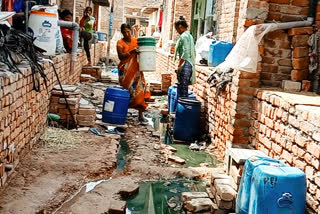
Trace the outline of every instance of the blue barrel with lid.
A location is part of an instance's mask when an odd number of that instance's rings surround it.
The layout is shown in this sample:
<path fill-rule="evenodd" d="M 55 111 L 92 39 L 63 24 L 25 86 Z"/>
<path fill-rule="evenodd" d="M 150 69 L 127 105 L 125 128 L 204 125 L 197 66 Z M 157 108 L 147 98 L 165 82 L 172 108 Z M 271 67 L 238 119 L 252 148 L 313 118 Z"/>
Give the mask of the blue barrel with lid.
<path fill-rule="evenodd" d="M 209 50 L 208 65 L 211 66 L 217 66 L 221 63 L 225 61 L 225 59 L 229 53 L 232 49 L 233 48 L 233 44 L 228 42 L 220 41 L 216 40 L 211 43 Z"/>
<path fill-rule="evenodd" d="M 253 171 L 251 189 L 250 196 L 251 194 L 248 213 L 253 214 L 305 214 L 306 194 L 306 179 L 305 175 L 303 171 L 296 167 L 277 167 L 270 165 L 260 165 Z"/>
<path fill-rule="evenodd" d="M 118 87 L 108 87 L 105 92 L 104 103 L 103 101 L 102 120 L 103 122 L 117 124 L 125 124 L 127 118 L 127 114 L 130 100 L 130 95 L 128 91 L 128 90 Z"/>
<path fill-rule="evenodd" d="M 201 105 L 199 101 L 193 99 L 185 98 L 179 98 L 178 103 L 176 111 L 176 115 L 174 123 L 174 129 L 173 133 L 174 139 L 178 140 L 187 141 L 191 141 L 196 140 L 199 136 L 200 119 Z"/>
<path fill-rule="evenodd" d="M 171 91 L 170 100 L 169 113 L 173 113 L 176 112 L 177 105 L 179 97 L 178 90 L 177 92 L 177 87 L 173 87 Z M 194 99 L 195 101 L 196 97 L 196 96 L 193 91 L 189 90 L 188 91 L 188 98 L 190 99 Z"/>
<path fill-rule="evenodd" d="M 170 107 L 172 92 L 172 90 L 176 90 L 177 86 L 173 85 L 169 87 L 168 90 L 168 109 L 170 112 Z"/>
<path fill-rule="evenodd" d="M 249 158 L 245 163 L 243 172 L 236 201 L 236 213 L 239 214 L 249 214 L 248 209 L 249 211 L 249 203 L 251 199 L 250 190 L 251 192 L 251 181 L 253 172 L 255 168 L 261 165 L 262 165 L 285 166 L 286 165 L 282 162 L 269 157 L 256 156 L 252 156 L 254 157 Z"/>

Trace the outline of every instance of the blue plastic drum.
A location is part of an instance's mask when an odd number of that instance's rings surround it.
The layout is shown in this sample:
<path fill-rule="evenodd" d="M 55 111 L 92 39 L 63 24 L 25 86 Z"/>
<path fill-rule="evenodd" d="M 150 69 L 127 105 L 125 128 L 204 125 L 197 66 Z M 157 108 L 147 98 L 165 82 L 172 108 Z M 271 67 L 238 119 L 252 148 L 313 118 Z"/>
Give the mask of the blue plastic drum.
<path fill-rule="evenodd" d="M 173 130 L 174 139 L 184 141 L 191 141 L 195 140 L 199 137 L 200 129 L 199 131 L 200 123 L 200 119 L 201 105 L 199 101 L 192 99 L 184 98 L 180 98 L 178 101 L 177 109 L 174 124 L 174 132 Z"/>
<path fill-rule="evenodd" d="M 102 117 L 102 121 L 107 123 L 120 124 L 125 124 L 127 118 L 127 114 L 130 100 L 130 96 L 129 92 L 125 89 L 117 87 L 110 87 L 106 89 L 103 106 Z"/>

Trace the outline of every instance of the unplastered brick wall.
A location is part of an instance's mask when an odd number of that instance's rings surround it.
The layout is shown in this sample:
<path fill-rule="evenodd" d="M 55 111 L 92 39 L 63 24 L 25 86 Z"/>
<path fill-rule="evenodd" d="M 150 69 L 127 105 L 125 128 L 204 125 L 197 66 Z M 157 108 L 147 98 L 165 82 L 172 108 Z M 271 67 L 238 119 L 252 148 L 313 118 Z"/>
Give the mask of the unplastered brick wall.
<path fill-rule="evenodd" d="M 240 71 L 234 71 L 233 76 L 232 83 L 227 86 L 226 90 L 217 95 L 216 92 L 216 88 L 212 87 L 207 82 L 210 72 L 210 68 L 203 66 L 196 66 L 197 82 L 192 88 L 196 95 L 198 100 L 202 103 L 202 126 L 204 125 L 208 130 L 211 138 L 211 142 L 217 147 L 221 156 L 224 156 L 226 148 L 226 141 L 230 141 L 235 146 L 247 147 L 249 142 L 249 136 L 250 119 L 251 110 L 247 107 L 251 105 L 252 97 L 256 89 L 259 85 L 259 73 L 251 73 Z"/>
<path fill-rule="evenodd" d="M 249 134 L 251 107 L 252 100 L 257 87 L 259 87 L 259 83 L 260 73 L 251 73 L 240 71 L 234 71 L 232 82 L 226 89 L 227 90 L 216 96 L 216 88 L 211 88 L 207 82 L 210 72 L 211 67 L 201 66 L 195 66 L 197 79 L 196 84 L 190 87 L 196 95 L 202 106 L 201 113 L 201 128 L 208 131 L 212 142 L 218 149 L 222 157 L 224 154 L 227 140 L 232 142 L 234 146 L 238 146 L 247 147 L 249 142 Z M 160 81 L 161 73 L 167 72 L 172 74 L 173 84 L 176 77 L 174 70 L 177 66 L 173 61 L 173 56 L 161 50 L 157 50 L 157 70 L 153 77 Z"/>
<path fill-rule="evenodd" d="M 217 16 L 217 37 L 218 39 L 223 41 L 234 42 L 235 36 L 236 38 L 236 30 L 238 25 L 238 21 L 240 2 L 239 0 L 226 0 L 222 1 L 216 1 L 215 6 L 215 12 Z"/>
<path fill-rule="evenodd" d="M 251 144 L 271 157 L 280 158 L 284 159 L 289 164 L 300 168 L 306 173 L 308 189 L 307 196 L 307 204 L 313 211 L 308 213 L 319 213 L 320 207 L 320 172 L 319 174 L 320 165 L 320 106 L 296 105 L 296 100 L 303 100 L 303 95 L 295 95 L 293 98 L 292 94 L 287 95 L 273 91 L 260 89 L 257 93 L 253 101 L 252 120 L 250 130 L 250 140 Z"/>
<path fill-rule="evenodd" d="M 13 170 L 6 172 L 5 169 L 6 165 L 10 165 L 16 168 L 20 158 L 30 150 L 38 141 L 45 128 L 47 115 L 49 106 L 50 92 L 54 85 L 58 84 L 57 80 L 54 74 L 53 68 L 47 63 L 43 64 L 45 74 L 47 75 L 47 89 L 42 79 L 40 80 L 41 86 L 40 92 L 33 91 L 33 82 L 30 68 L 21 69 L 23 75 L 19 74 L 15 74 L 8 72 L 0 72 L 0 182 L 0 188 L 4 186 L 9 178 L 12 174 Z M 57 55 L 53 60 L 60 79 L 64 84 L 74 84 L 79 82 L 82 66 L 87 63 L 85 53 L 80 52 L 74 73 L 70 73 L 70 54 Z M 96 58 L 100 58 L 104 52 L 104 43 L 98 43 L 96 49 Z M 93 49 L 91 49 L 93 57 Z"/>
<path fill-rule="evenodd" d="M 178 20 L 180 16 L 184 16 L 185 17 L 188 24 L 191 25 L 192 7 L 192 1 L 188 0 L 164 0 L 163 3 L 164 7 L 163 18 L 162 30 L 161 34 L 162 42 L 163 47 L 165 47 L 169 40 L 173 40 L 174 42 L 178 38 L 178 34 L 175 30 L 174 27 L 174 22 Z"/>

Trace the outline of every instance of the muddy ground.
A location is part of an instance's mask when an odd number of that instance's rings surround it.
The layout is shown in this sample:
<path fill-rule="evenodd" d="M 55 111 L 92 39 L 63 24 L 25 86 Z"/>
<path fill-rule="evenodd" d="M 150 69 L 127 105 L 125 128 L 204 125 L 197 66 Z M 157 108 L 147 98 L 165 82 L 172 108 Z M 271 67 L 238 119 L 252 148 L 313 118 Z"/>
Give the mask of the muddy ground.
<path fill-rule="evenodd" d="M 159 136 L 155 135 L 151 126 L 143 126 L 138 123 L 136 111 L 130 111 L 132 116 L 128 118 L 124 137 L 131 151 L 126 158 L 126 164 L 124 169 L 117 169 L 117 154 L 119 150 L 120 136 L 107 134 L 103 137 L 98 136 L 86 130 L 82 131 L 66 131 L 61 135 L 68 136 L 65 142 L 51 142 L 45 134 L 29 154 L 22 159 L 7 186 L 0 194 L 0 213 L 26 214 L 41 213 L 75 213 L 98 214 L 107 213 L 110 207 L 122 203 L 118 194 L 120 190 L 128 188 L 144 180 L 171 179 L 179 177 L 184 178 L 202 178 L 210 172 L 211 168 L 179 168 L 173 163 L 168 162 L 164 150 L 164 145 L 159 142 Z M 101 107 L 105 85 L 98 83 L 93 86 L 89 84 L 82 84 L 81 89 L 85 98 L 92 99 L 97 108 Z M 97 181 L 102 179 L 108 180 L 98 185 L 90 192 L 85 192 L 84 185 L 91 181 Z M 149 113 L 159 113 L 160 109 L 165 107 L 165 103 L 156 103 L 149 106 Z M 49 127 L 47 133 L 60 132 L 59 129 Z M 95 126 L 103 131 L 101 126 Z"/>

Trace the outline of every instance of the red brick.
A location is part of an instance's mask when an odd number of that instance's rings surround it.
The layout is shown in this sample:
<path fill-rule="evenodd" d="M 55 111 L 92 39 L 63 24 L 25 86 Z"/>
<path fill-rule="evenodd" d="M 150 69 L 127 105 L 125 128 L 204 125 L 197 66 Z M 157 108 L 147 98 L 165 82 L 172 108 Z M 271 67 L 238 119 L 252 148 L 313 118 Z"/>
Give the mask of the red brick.
<path fill-rule="evenodd" d="M 283 150 L 282 155 L 281 153 L 281 157 L 285 159 L 289 164 L 292 164 L 293 159 L 293 155 L 288 152 L 289 151 Z"/>
<path fill-rule="evenodd" d="M 268 2 L 272 3 L 285 4 L 289 4 L 290 2 L 290 0 L 271 0 Z"/>
<path fill-rule="evenodd" d="M 292 70 L 291 73 L 291 80 L 293 81 L 297 81 L 306 80 L 308 76 L 309 70 Z"/>
<path fill-rule="evenodd" d="M 307 165 L 304 161 L 298 160 L 296 159 L 294 162 L 295 166 L 299 168 L 304 171 Z"/>
<path fill-rule="evenodd" d="M 319 158 L 320 154 L 320 145 L 317 144 L 313 142 L 311 142 L 307 144 L 307 151 L 313 155 L 317 158 Z"/>
<path fill-rule="evenodd" d="M 305 92 L 309 91 L 309 90 L 311 86 L 311 82 L 307 80 L 302 80 L 302 88 L 301 86 L 302 91 L 306 91 Z"/>
<path fill-rule="evenodd" d="M 319 158 L 312 158 L 312 165 L 316 168 L 314 169 L 319 170 L 320 166 L 320 163 Z"/>
<path fill-rule="evenodd" d="M 292 5 L 304 7 L 307 7 L 309 5 L 309 1 L 307 0 L 293 0 L 292 3 Z"/>
<path fill-rule="evenodd" d="M 313 179 L 314 175 L 314 168 L 311 166 L 306 166 L 306 170 L 305 171 L 307 180 L 308 179 Z"/>
<path fill-rule="evenodd" d="M 307 47 L 297 47 L 293 49 L 293 55 L 292 55 L 294 58 L 307 57 L 309 56 L 309 48 Z"/>
<path fill-rule="evenodd" d="M 293 68 L 299 70 L 304 69 L 308 69 L 309 63 L 309 57 L 305 57 L 301 58 L 293 58 L 292 60 L 292 64 Z"/>
<path fill-rule="evenodd" d="M 306 153 L 304 157 L 305 161 L 309 164 L 312 164 L 312 155 L 308 153 Z"/>
<path fill-rule="evenodd" d="M 292 46 L 295 48 L 296 47 L 307 47 L 308 45 L 308 43 L 309 35 L 295 35 L 297 36 L 293 36 L 292 42 Z"/>
<path fill-rule="evenodd" d="M 291 28 L 289 31 L 289 35 L 291 36 L 295 35 L 299 35 L 312 34 L 313 32 L 313 27 L 303 27 L 299 28 Z M 302 0 L 302 1 L 306 2 L 303 0 Z"/>
<path fill-rule="evenodd" d="M 281 17 L 281 13 L 273 12 L 269 12 L 268 15 L 267 20 L 278 21 L 280 21 Z"/>
<path fill-rule="evenodd" d="M 282 30 L 276 30 L 278 31 L 273 31 L 268 33 L 265 37 L 266 38 L 272 40 L 286 40 L 288 39 L 288 35 Z"/>
<path fill-rule="evenodd" d="M 279 156 L 282 152 L 283 148 L 279 145 L 275 143 L 272 143 L 272 150 L 274 150 Z"/>

